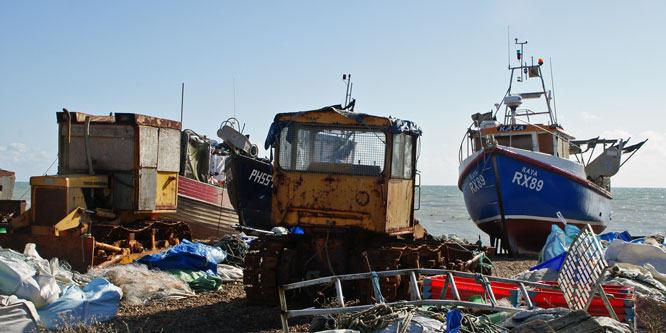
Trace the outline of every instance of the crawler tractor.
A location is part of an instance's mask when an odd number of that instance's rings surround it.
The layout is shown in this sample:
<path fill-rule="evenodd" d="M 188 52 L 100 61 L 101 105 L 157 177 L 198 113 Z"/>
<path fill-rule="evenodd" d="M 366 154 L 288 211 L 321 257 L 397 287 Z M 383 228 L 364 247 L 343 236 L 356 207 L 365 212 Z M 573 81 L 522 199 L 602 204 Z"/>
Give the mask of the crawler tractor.
<path fill-rule="evenodd" d="M 277 304 L 277 287 L 283 284 L 324 276 L 415 267 L 425 267 L 470 270 L 475 247 L 432 240 L 414 217 L 415 201 L 419 207 L 420 179 L 416 166 L 421 130 L 413 122 L 352 112 L 339 106 L 332 106 L 317 110 L 276 114 L 266 141 L 266 148 L 272 146 L 274 158 L 271 219 L 270 224 L 275 227 L 285 227 L 293 232 L 283 236 L 261 236 L 252 243 L 245 261 L 244 279 L 248 301 L 261 304 Z M 407 284 L 399 276 L 379 281 L 385 298 L 394 300 L 408 293 Z M 370 297 L 371 288 L 356 288 L 360 297 Z"/>
<path fill-rule="evenodd" d="M 74 269 L 84 272 L 89 266 L 128 262 L 147 253 L 158 252 L 171 245 L 178 244 L 182 238 L 190 238 L 189 228 L 182 222 L 160 220 L 160 213 L 176 212 L 181 136 L 179 122 L 136 114 L 123 113 L 107 116 L 94 116 L 65 110 L 57 113 L 58 131 L 58 175 L 31 177 L 31 208 L 10 222 L 8 233 L 0 235 L 0 246 L 22 251 L 27 243 L 35 243 L 41 256 L 48 258 L 56 257 L 66 260 Z"/>

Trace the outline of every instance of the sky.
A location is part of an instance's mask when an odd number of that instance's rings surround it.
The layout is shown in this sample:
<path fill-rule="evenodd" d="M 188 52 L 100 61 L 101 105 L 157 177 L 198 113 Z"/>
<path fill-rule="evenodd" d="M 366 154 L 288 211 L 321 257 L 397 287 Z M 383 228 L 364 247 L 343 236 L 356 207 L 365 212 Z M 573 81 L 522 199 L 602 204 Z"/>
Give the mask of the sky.
<path fill-rule="evenodd" d="M 614 187 L 666 187 L 662 171 L 666 166 L 666 64 L 662 58 L 666 53 L 666 1 L 656 1 L 331 1 L 0 1 L 0 168 L 15 171 L 18 181 L 26 181 L 32 176 L 57 173 L 57 130 L 55 113 L 63 109 L 97 115 L 126 111 L 180 121 L 181 83 L 185 84 L 183 127 L 214 138 L 220 123 L 233 116 L 245 124 L 244 132 L 261 148 L 275 113 L 315 109 L 344 102 L 343 73 L 351 73 L 357 112 L 413 120 L 423 129 L 419 168 L 424 185 L 454 185 L 458 182 L 458 148 L 474 112 L 487 112 L 500 101 L 509 84 L 508 52 L 515 53 L 514 45 L 507 51 L 507 37 L 527 40 L 526 55 L 546 59 L 547 86 L 551 89 L 550 68 L 551 64 L 558 118 L 565 130 L 580 140 L 594 137 L 631 138 L 632 144 L 647 138 L 647 143 L 613 178 Z"/>

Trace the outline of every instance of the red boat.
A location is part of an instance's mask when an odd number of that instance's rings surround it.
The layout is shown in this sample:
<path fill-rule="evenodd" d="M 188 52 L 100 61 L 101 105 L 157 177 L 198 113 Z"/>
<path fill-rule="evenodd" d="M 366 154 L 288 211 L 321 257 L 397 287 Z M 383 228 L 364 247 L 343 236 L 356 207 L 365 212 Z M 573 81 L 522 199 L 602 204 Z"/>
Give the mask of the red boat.
<path fill-rule="evenodd" d="M 609 301 L 620 321 L 625 322 L 635 322 L 635 304 L 633 287 L 629 287 L 613 285 L 602 285 L 605 293 L 611 295 Z M 553 308 L 558 307 L 569 308 L 562 291 L 542 288 L 530 288 L 528 293 L 534 306 L 541 308 Z M 474 296 L 480 296 L 485 297 L 485 292 L 481 283 L 474 279 L 455 276 L 454 281 L 461 300 L 468 300 Z M 496 299 L 506 298 L 514 305 L 525 305 L 520 296 L 520 291 L 518 286 L 514 284 L 491 281 L 490 286 Z M 431 299 L 440 299 L 447 277 L 445 275 L 428 277 L 424 280 L 423 297 Z M 596 296 L 592 300 L 587 312 L 593 316 L 601 316 L 610 317 L 609 313 L 600 297 Z M 451 285 L 448 285 L 444 299 L 454 299 Z M 538 282 L 547 285 L 557 286 L 557 282 Z"/>
<path fill-rule="evenodd" d="M 238 217 L 230 201 L 225 187 L 210 184 L 187 178 L 179 175 L 178 186 L 177 213 L 169 214 L 166 217 L 170 219 L 185 221 L 189 226 L 193 239 L 221 238 L 224 234 L 237 233 L 233 227 L 238 223 Z"/>
<path fill-rule="evenodd" d="M 239 223 L 238 217 L 229 199 L 224 181 L 219 181 L 215 178 L 224 172 L 217 170 L 223 163 L 216 163 L 223 160 L 223 152 L 218 150 L 210 140 L 190 130 L 182 131 L 181 145 L 181 162 L 178 186 L 177 213 L 165 214 L 165 219 L 180 220 L 186 222 L 189 226 L 193 239 L 206 239 L 210 238 L 219 239 L 224 235 L 237 232 L 233 227 Z"/>

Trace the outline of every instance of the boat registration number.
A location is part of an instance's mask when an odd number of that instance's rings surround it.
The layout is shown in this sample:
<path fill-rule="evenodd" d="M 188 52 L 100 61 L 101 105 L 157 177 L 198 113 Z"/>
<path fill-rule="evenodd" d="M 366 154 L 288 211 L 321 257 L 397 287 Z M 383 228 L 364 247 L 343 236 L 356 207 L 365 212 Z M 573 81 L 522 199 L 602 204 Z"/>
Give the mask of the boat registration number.
<path fill-rule="evenodd" d="M 537 178 L 537 172 L 533 170 L 524 168 L 522 171 L 515 171 L 512 181 L 512 183 L 522 186 L 531 190 L 540 191 L 542 190 L 544 184 L 543 180 Z"/>
<path fill-rule="evenodd" d="M 272 175 L 268 174 L 269 173 L 262 172 L 256 169 L 253 169 L 251 174 L 250 175 L 249 180 L 253 181 L 261 185 L 267 186 L 268 185 L 272 182 Z"/>
<path fill-rule="evenodd" d="M 486 184 L 484 176 L 481 174 L 476 174 L 476 172 L 474 172 L 474 173 L 470 179 L 469 185 L 470 189 L 473 194 L 483 188 Z"/>

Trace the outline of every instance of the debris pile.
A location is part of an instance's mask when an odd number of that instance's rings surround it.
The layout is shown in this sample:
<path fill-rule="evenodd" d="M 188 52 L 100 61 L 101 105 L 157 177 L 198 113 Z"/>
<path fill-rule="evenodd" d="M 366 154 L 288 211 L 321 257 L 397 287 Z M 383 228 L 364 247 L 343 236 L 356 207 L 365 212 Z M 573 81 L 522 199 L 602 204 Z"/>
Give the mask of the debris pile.
<path fill-rule="evenodd" d="M 1 331 L 34 331 L 41 327 L 48 329 L 62 329 L 79 326 L 86 326 L 106 321 L 115 317 L 120 303 L 133 304 L 144 304 L 153 300 L 181 299 L 196 296 L 196 292 L 221 290 L 224 281 L 242 281 L 242 270 L 234 266 L 223 264 L 228 254 L 220 248 L 183 240 L 183 242 L 160 253 L 142 257 L 131 264 L 91 268 L 84 275 L 72 270 L 69 265 L 54 258 L 49 261 L 40 257 L 34 244 L 28 244 L 22 253 L 0 247 L 0 295 L 0 327 Z"/>

